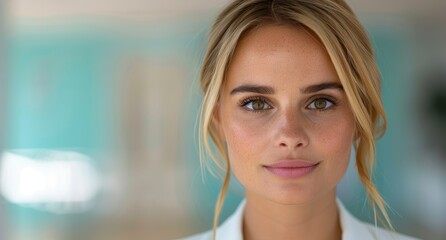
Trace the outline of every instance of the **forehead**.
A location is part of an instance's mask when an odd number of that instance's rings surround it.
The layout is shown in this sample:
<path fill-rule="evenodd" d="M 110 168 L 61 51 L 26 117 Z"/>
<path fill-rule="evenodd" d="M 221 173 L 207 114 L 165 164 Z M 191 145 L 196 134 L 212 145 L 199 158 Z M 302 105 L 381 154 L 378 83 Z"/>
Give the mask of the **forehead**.
<path fill-rule="evenodd" d="M 303 51 L 307 48 L 313 48 L 317 47 L 324 48 L 322 44 L 318 40 L 317 36 L 308 29 L 301 25 L 281 24 L 265 24 L 252 29 L 245 33 L 240 39 L 236 50 L 246 49 L 250 46 L 259 50 L 278 50 L 284 46 L 289 48 L 290 45 L 294 45 L 296 49 Z"/>
<path fill-rule="evenodd" d="M 296 83 L 303 84 L 308 84 L 325 80 L 339 81 L 331 60 L 324 47 L 314 34 L 305 28 L 300 26 L 286 25 L 278 25 L 270 24 L 253 29 L 244 35 L 240 40 L 237 46 L 227 72 L 226 81 L 225 85 L 236 85 L 242 83 L 264 84 L 269 85 L 283 81 L 288 81 L 292 77 Z"/>

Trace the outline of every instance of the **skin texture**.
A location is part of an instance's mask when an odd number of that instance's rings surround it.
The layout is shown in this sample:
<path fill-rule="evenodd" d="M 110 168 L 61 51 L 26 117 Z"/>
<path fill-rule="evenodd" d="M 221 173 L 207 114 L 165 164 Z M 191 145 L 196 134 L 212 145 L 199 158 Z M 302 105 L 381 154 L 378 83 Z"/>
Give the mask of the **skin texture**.
<path fill-rule="evenodd" d="M 308 31 L 302 27 L 286 25 L 267 25 L 251 30 L 240 40 L 228 69 L 221 91 L 221 95 L 215 110 L 214 121 L 226 144 L 231 168 L 235 176 L 245 188 L 247 203 L 244 214 L 243 230 L 245 239 L 342 239 L 335 199 L 336 186 L 344 175 L 348 165 L 355 129 L 354 118 L 347 99 L 332 63 L 322 44 Z M 316 165 L 313 169 L 303 176 L 294 178 L 285 178 L 272 173 L 266 167 L 284 161 L 298 161 Z M 329 82 L 331 87 L 319 89 L 308 89 L 307 87 Z M 252 88 L 239 88 L 248 85 Z"/>

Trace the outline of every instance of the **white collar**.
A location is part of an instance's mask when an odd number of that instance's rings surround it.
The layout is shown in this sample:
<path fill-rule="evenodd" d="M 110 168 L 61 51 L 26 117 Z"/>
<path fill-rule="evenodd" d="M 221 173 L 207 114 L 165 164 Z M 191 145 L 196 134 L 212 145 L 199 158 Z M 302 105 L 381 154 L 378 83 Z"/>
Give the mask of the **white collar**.
<path fill-rule="evenodd" d="M 375 226 L 365 224 L 352 215 L 344 206 L 341 201 L 337 198 L 336 200 L 338 208 L 339 215 L 342 232 L 342 240 L 356 240 L 360 235 L 362 240 L 374 240 L 375 238 L 373 232 L 370 231 L 372 226 L 374 230 L 379 229 Z"/>
<path fill-rule="evenodd" d="M 362 222 L 349 213 L 339 199 L 336 199 L 337 205 L 339 211 L 340 221 L 342 232 L 342 240 L 355 240 L 359 239 L 364 240 L 388 239 L 397 240 L 414 240 L 415 238 L 408 237 L 397 233 L 382 229 L 373 225 Z M 220 239 L 243 240 L 242 227 L 243 212 L 246 204 L 246 200 L 243 200 L 232 215 L 218 227 L 216 239 Z"/>

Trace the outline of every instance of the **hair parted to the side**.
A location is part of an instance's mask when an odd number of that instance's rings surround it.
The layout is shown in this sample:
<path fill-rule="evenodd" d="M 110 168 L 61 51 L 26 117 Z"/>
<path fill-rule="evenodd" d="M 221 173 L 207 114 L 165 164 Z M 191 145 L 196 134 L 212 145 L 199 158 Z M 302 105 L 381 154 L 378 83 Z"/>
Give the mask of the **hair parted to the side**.
<path fill-rule="evenodd" d="M 356 138 L 354 146 L 356 150 L 356 165 L 359 177 L 366 190 L 369 201 L 376 217 L 389 228 L 393 229 L 391 222 L 386 210 L 386 204 L 372 181 L 372 174 L 375 162 L 375 141 L 384 134 L 386 127 L 386 119 L 380 95 L 381 79 L 369 38 L 363 27 L 348 5 L 342 0 L 234 0 L 220 14 L 215 21 L 210 31 L 207 50 L 202 65 L 200 84 L 204 93 L 204 97 L 199 118 L 199 147 L 201 164 L 209 168 L 210 164 L 204 157 L 206 151 L 218 168 L 224 172 L 224 180 L 216 206 L 214 218 L 214 240 L 220 213 L 229 184 L 230 172 L 230 166 L 224 143 L 212 121 L 214 109 L 219 99 L 220 90 L 225 78 L 226 71 L 239 41 L 250 29 L 269 24 L 286 24 L 303 26 L 316 35 L 325 48 L 334 66 L 347 97 L 355 119 Z M 211 138 L 218 152 L 213 152 L 209 139 Z M 386 221 L 384 222 L 378 213 L 377 207 Z"/>

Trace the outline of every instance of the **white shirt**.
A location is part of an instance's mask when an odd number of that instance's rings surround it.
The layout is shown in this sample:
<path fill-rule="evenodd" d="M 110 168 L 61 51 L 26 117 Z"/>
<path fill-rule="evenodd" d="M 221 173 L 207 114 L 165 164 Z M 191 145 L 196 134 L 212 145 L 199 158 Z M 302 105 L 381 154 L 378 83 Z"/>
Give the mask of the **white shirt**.
<path fill-rule="evenodd" d="M 383 229 L 367 223 L 362 222 L 349 213 L 345 208 L 341 202 L 337 199 L 337 204 L 340 215 L 340 221 L 342 232 L 342 240 L 415 240 L 416 238 L 409 237 L 401 234 Z M 247 200 L 243 200 L 240 204 L 235 212 L 218 227 L 217 230 L 216 240 L 243 240 L 242 229 L 242 223 L 244 208 Z M 184 240 L 212 240 L 212 230 L 206 232 L 182 239 Z"/>

